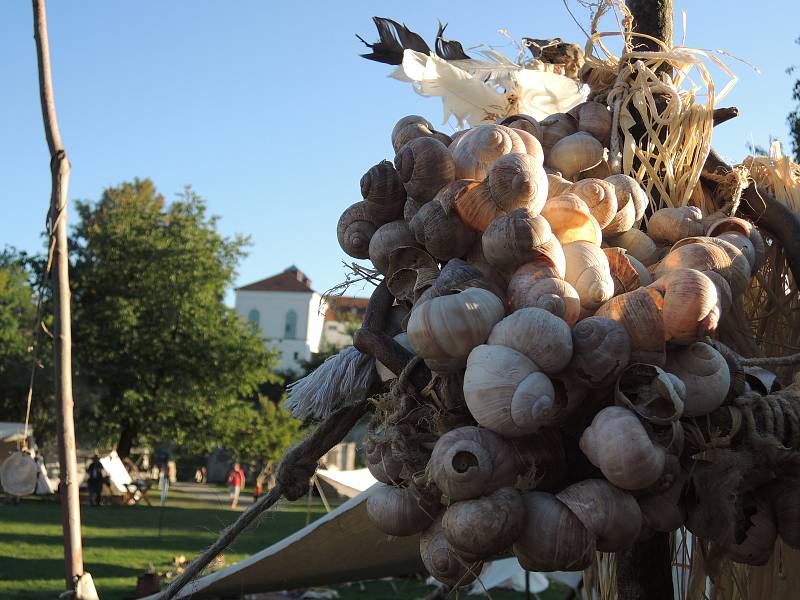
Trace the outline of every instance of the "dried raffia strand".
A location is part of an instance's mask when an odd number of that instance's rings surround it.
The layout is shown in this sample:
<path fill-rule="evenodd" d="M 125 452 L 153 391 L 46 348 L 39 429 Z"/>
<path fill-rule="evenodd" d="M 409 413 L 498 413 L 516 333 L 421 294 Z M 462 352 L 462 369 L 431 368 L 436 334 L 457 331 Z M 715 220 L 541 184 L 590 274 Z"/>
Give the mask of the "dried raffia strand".
<path fill-rule="evenodd" d="M 734 217 L 738 209 L 741 201 L 742 192 L 750 185 L 751 179 L 750 172 L 746 166 L 742 165 L 737 165 L 732 168 L 732 170 L 725 174 L 719 174 L 704 170 L 702 172 L 702 176 L 706 179 L 712 181 L 717 184 L 716 195 L 726 200 L 726 204 L 721 209 L 722 212 Z"/>

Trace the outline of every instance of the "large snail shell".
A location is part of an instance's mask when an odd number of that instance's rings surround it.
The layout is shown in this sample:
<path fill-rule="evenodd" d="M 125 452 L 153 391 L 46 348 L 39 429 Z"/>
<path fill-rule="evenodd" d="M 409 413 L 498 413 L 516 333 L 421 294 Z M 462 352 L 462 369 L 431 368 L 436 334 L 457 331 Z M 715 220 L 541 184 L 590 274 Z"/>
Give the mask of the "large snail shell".
<path fill-rule="evenodd" d="M 423 531 L 430 526 L 436 514 L 431 514 L 431 508 L 421 506 L 420 501 L 411 489 L 383 484 L 377 484 L 370 494 L 367 500 L 367 512 L 371 520 L 380 530 L 388 535 L 397 536 L 408 536 Z"/>
<path fill-rule="evenodd" d="M 665 345 L 666 337 L 661 308 L 663 304 L 663 297 L 657 291 L 646 288 L 641 288 L 614 297 L 599 308 L 595 314 L 604 317 L 620 322 L 625 328 L 631 339 L 631 361 L 662 365 L 665 361 Z"/>
<path fill-rule="evenodd" d="M 612 175 L 612 170 L 608 160 L 605 158 L 593 167 L 580 172 L 576 177 L 577 180 L 592 178 L 601 179 L 603 180 Z"/>
<path fill-rule="evenodd" d="M 540 140 L 545 153 L 549 154 L 556 143 L 562 139 L 577 132 L 577 121 L 573 116 L 566 113 L 557 113 L 550 115 L 540 122 L 542 133 Z"/>
<path fill-rule="evenodd" d="M 630 409 L 645 419 L 655 424 L 666 425 L 679 419 L 684 413 L 684 404 L 687 394 L 687 390 L 681 380 L 668 373 L 656 366 L 638 363 L 629 365 L 623 370 L 615 387 L 615 401 L 617 405 Z"/>
<path fill-rule="evenodd" d="M 524 130 L 512 129 L 522 140 L 525 147 L 525 152 L 530 156 L 534 158 L 540 166 L 543 166 L 544 154 L 541 144 L 537 137 Z"/>
<path fill-rule="evenodd" d="M 759 269 L 763 264 L 766 254 L 765 244 L 758 228 L 746 220 L 735 217 L 727 217 L 715 222 L 710 226 L 706 235 L 712 237 L 716 237 L 726 233 L 740 233 L 748 237 L 753 249 L 753 259 L 751 266 L 753 272 Z"/>
<path fill-rule="evenodd" d="M 664 471 L 666 456 L 664 449 L 653 444 L 637 416 L 629 410 L 618 406 L 611 406 L 603 409 L 596 415 L 591 424 L 583 433 L 580 439 L 580 448 L 590 461 L 601 470 L 606 479 L 614 485 L 627 490 L 636 490 L 645 488 L 655 483 Z"/>
<path fill-rule="evenodd" d="M 678 376 L 684 384 L 687 392 L 684 410 L 684 415 L 693 417 L 710 413 L 722 404 L 728 393 L 731 383 L 730 372 L 724 357 L 714 348 L 704 342 L 697 342 L 685 347 L 677 347 L 670 350 L 667 355 L 666 370 Z"/>
<path fill-rule="evenodd" d="M 517 455 L 521 477 L 517 484 L 517 488 L 525 490 L 532 489 L 546 490 L 557 485 L 563 480 L 567 470 L 566 458 L 561 431 L 557 428 L 544 428 L 535 434 L 521 438 L 516 438 L 509 440 Z"/>
<path fill-rule="evenodd" d="M 589 311 L 593 312 L 605 302 L 612 298 L 614 291 L 614 282 L 611 276 L 608 261 L 601 247 L 586 241 L 576 241 L 564 245 L 563 249 L 566 257 L 566 265 L 565 280 L 573 286 L 579 295 L 582 308 Z"/>
<path fill-rule="evenodd" d="M 447 540 L 442 525 L 442 517 L 439 517 L 420 537 L 420 555 L 427 572 L 440 582 L 452 587 L 464 586 L 473 582 L 480 574 L 483 568 L 483 562 L 470 562 L 462 557 L 455 551 Z"/>
<path fill-rule="evenodd" d="M 525 153 L 526 149 L 522 139 L 515 130 L 501 125 L 488 124 L 476 126 L 459 138 L 452 150 L 453 158 L 455 162 L 455 179 L 470 179 L 483 180 L 488 173 L 489 168 L 496 159 L 503 155 L 511 153 Z"/>
<path fill-rule="evenodd" d="M 431 298 L 448 295 L 471 288 L 484 288 L 499 297 L 504 297 L 503 290 L 499 289 L 490 281 L 486 279 L 479 268 L 458 258 L 449 260 L 440 273 L 433 285 L 428 296 Z"/>
<path fill-rule="evenodd" d="M 634 208 L 634 221 L 638 222 L 642 218 L 649 203 L 648 195 L 637 180 L 627 175 L 621 174 L 615 174 L 605 178 L 605 180 L 614 186 L 619 208 L 631 203 Z"/>
<path fill-rule="evenodd" d="M 539 214 L 547 197 L 547 178 L 543 169 L 534 158 L 526 154 L 513 153 L 504 155 L 494 161 L 484 181 L 479 185 L 469 189 L 459 197 L 455 204 L 456 209 L 463 220 L 473 228 L 484 231 L 494 219 L 519 208 L 526 208 L 534 215 Z"/>
<path fill-rule="evenodd" d="M 451 153 L 443 143 L 431 137 L 419 137 L 413 139 L 403 146 L 397 153 L 394 160 L 394 164 L 408 194 L 417 201 L 426 202 L 431 200 L 446 185 L 455 179 L 455 166 Z"/>
<path fill-rule="evenodd" d="M 555 277 L 543 277 L 539 278 L 530 276 L 527 271 L 528 265 L 524 265 L 512 276 L 508 290 L 508 304 L 515 311 L 528 307 L 533 307 L 543 309 L 564 320 L 569 327 L 573 326 L 580 316 L 580 298 L 573 286 L 562 279 Z"/>
<path fill-rule="evenodd" d="M 515 350 L 525 355 L 539 367 L 545 374 L 554 374 L 564 369 L 572 358 L 573 342 L 569 327 L 563 320 L 540 308 L 523 308 L 514 312 L 495 325 L 487 341 L 488 345 L 501 345 Z"/>
<path fill-rule="evenodd" d="M 680 268 L 689 268 L 701 271 L 713 270 L 727 280 L 734 295 L 739 296 L 745 289 L 750 278 L 750 264 L 741 252 L 733 245 L 720 238 L 692 237 L 681 240 L 674 245 L 670 251 L 654 268 L 656 278 L 669 271 Z"/>
<path fill-rule="evenodd" d="M 603 145 L 588 133 L 578 132 L 561 139 L 555 143 L 546 155 L 546 163 L 552 168 L 560 172 L 564 178 L 572 180 L 579 172 L 593 167 L 602 161 L 604 157 Z"/>
<path fill-rule="evenodd" d="M 565 192 L 574 194 L 581 198 L 586 204 L 590 212 L 597 222 L 600 228 L 606 227 L 616 215 L 618 208 L 614 185 L 602 179 L 590 178 L 585 178 L 571 185 Z"/>
<path fill-rule="evenodd" d="M 567 113 L 576 118 L 578 125 L 578 130 L 588 133 L 598 140 L 603 146 L 608 147 L 610 142 L 612 123 L 612 115 L 608 108 L 603 104 L 592 101 L 587 101 L 576 106 Z"/>
<path fill-rule="evenodd" d="M 529 359 L 518 351 L 499 345 L 481 345 L 470 353 L 464 378 L 464 398 L 469 411 L 479 424 L 507 438 L 518 437 L 537 432 L 540 428 L 558 425 L 564 419 L 567 409 L 565 399 L 557 394 L 551 380 Z"/>
<path fill-rule="evenodd" d="M 347 208 L 340 217 L 337 227 L 337 238 L 342 249 L 350 256 L 361 259 L 368 258 L 370 241 L 378 228 L 377 224 L 369 217 L 366 201 L 360 201 Z"/>
<path fill-rule="evenodd" d="M 756 251 L 750 239 L 746 236 L 738 232 L 731 231 L 718 234 L 715 238 L 726 241 L 735 247 L 744 255 L 751 267 L 750 274 L 754 274 L 756 269 L 754 268 L 757 263 L 756 255 Z"/>
<path fill-rule="evenodd" d="M 435 130 L 430 122 L 423 117 L 416 115 L 410 115 L 399 120 L 394 127 L 391 136 L 392 145 L 395 152 L 398 152 L 403 146 L 414 138 L 423 137 L 434 137 L 447 146 L 451 143 L 450 137 L 442 133 Z"/>
<path fill-rule="evenodd" d="M 410 223 L 413 218 L 419 210 L 423 205 L 423 203 L 417 201 L 410 197 L 408 197 L 404 205 L 403 215 L 403 219 L 406 223 Z"/>
<path fill-rule="evenodd" d="M 647 228 L 648 234 L 653 239 L 670 243 L 674 243 L 686 237 L 700 236 L 705 233 L 705 226 L 702 221 L 703 217 L 701 210 L 693 205 L 673 208 L 663 208 L 655 211 L 649 219 Z"/>
<path fill-rule="evenodd" d="M 557 239 L 553 235 L 546 219 L 540 215 L 535 216 L 526 208 L 520 208 L 508 214 L 497 217 L 485 231 L 482 238 L 483 254 L 490 265 L 503 272 L 510 273 L 521 265 L 532 261 L 541 256 L 545 256 L 555 265 L 560 272 L 564 272 L 566 266 L 563 251 Z"/>
<path fill-rule="evenodd" d="M 370 168 L 361 178 L 360 185 L 362 196 L 367 203 L 367 213 L 374 222 L 381 224 L 401 218 L 403 214 L 404 206 L 407 196 L 403 183 L 400 179 L 393 164 L 389 161 L 384 160 Z"/>
<path fill-rule="evenodd" d="M 533 117 L 525 114 L 517 114 L 505 118 L 498 123 L 516 130 L 522 130 L 534 136 L 537 140 L 541 141 L 542 137 L 542 127 L 538 121 Z"/>
<path fill-rule="evenodd" d="M 617 488 L 602 479 L 590 479 L 573 484 L 556 494 L 556 498 L 569 508 L 587 529 L 597 537 L 596 544 L 597 552 L 615 552 L 623 549 L 634 543 L 638 537 L 642 526 L 642 513 L 636 500 L 632 495 Z"/>
<path fill-rule="evenodd" d="M 453 258 L 464 256 L 475 243 L 478 233 L 463 222 L 454 209 L 454 203 L 458 197 L 468 189 L 479 183 L 459 180 L 444 187 L 436 196 L 433 201 L 423 204 L 411 220 L 409 226 L 418 242 L 424 246 L 434 257 L 441 261 L 447 261 Z"/>
<path fill-rule="evenodd" d="M 785 543 L 793 549 L 800 549 L 800 480 L 789 480 L 776 483 L 771 490 L 773 511 L 775 518 L 778 532 Z"/>
<path fill-rule="evenodd" d="M 720 312 L 716 286 L 705 274 L 693 269 L 676 269 L 668 272 L 649 285 L 648 289 L 655 290 L 663 296 L 662 313 L 666 340 L 678 344 L 690 344 L 715 331 L 719 320 Z"/>
<path fill-rule="evenodd" d="M 548 173 L 547 175 L 548 183 L 548 199 L 564 194 L 572 184 L 572 182 L 563 178 L 560 175 Z"/>
<path fill-rule="evenodd" d="M 582 320 L 574 326 L 571 334 L 573 351 L 571 369 L 577 378 L 591 388 L 610 386 L 629 362 L 631 351 L 631 340 L 625 328 L 620 323 L 604 317 L 594 316 Z"/>
<path fill-rule="evenodd" d="M 504 487 L 486 496 L 474 499 L 457 502 L 448 507 L 442 519 L 442 525 L 448 540 L 455 550 L 464 556 L 482 558 L 488 558 L 509 548 L 519 536 L 523 527 L 524 508 L 521 493 L 512 487 Z"/>
<path fill-rule="evenodd" d="M 610 248 L 604 248 L 604 252 L 608 261 L 611 274 L 614 285 L 614 296 L 637 289 L 643 285 L 648 285 L 652 282 L 652 278 L 648 270 L 633 257 L 629 257 L 624 249 L 614 247 Z"/>
<path fill-rule="evenodd" d="M 649 266 L 655 263 L 657 259 L 657 247 L 650 237 L 645 233 L 638 229 L 633 228 L 621 233 L 603 237 L 610 246 L 623 248 L 627 251 L 628 255 L 634 257 L 645 266 Z"/>
<path fill-rule="evenodd" d="M 369 243 L 369 257 L 378 271 L 385 275 L 389 275 L 390 259 L 390 255 L 396 248 L 408 246 L 413 247 L 420 247 L 404 220 L 397 220 L 385 224 L 378 228 L 372 237 Z"/>
<path fill-rule="evenodd" d="M 403 480 L 401 474 L 403 467 L 403 462 L 393 456 L 390 440 L 383 434 L 375 432 L 371 428 L 365 444 L 365 451 L 367 462 L 367 466 L 371 474 L 379 481 L 386 484 L 392 484 L 399 485 Z"/>
<path fill-rule="evenodd" d="M 459 293 L 431 299 L 414 308 L 409 319 L 407 331 L 409 340 L 416 354 L 423 358 L 432 370 L 443 372 L 462 369 L 471 350 L 486 341 L 493 326 L 504 317 L 504 309 L 502 301 L 491 292 L 480 288 L 469 288 Z"/>
<path fill-rule="evenodd" d="M 541 212 L 542 216 L 548 221 L 554 234 L 563 245 L 575 241 L 588 241 L 599 246 L 602 238 L 601 230 L 597 221 L 591 214 L 586 203 L 574 194 L 566 193 L 547 200 Z"/>
<path fill-rule="evenodd" d="M 745 538 L 740 544 L 733 544 L 727 547 L 728 556 L 732 561 L 757 566 L 763 566 L 768 562 L 772 554 L 777 537 L 777 531 L 775 521 L 770 507 L 766 500 L 758 497 L 756 501 L 756 511 L 750 518 L 750 524 L 745 533 Z"/>
<path fill-rule="evenodd" d="M 592 564 L 595 556 L 595 536 L 581 522 L 574 513 L 552 494 L 534 491 L 523 494 L 525 513 L 525 523 L 520 536 L 513 547 L 513 552 L 524 569 L 534 571 L 580 571 Z"/>
<path fill-rule="evenodd" d="M 464 426 L 447 432 L 438 439 L 433 449 L 429 464 L 430 476 L 440 490 L 452 502 L 475 498 L 514 484 L 519 467 L 515 461 L 513 448 L 501 437 L 489 430 L 471 426 Z"/>
<path fill-rule="evenodd" d="M 685 524 L 686 520 L 686 510 L 682 498 L 684 486 L 688 478 L 688 473 L 681 468 L 669 488 L 660 494 L 642 497 L 638 499 L 643 519 L 643 525 L 647 528 L 662 532 L 672 532 Z"/>

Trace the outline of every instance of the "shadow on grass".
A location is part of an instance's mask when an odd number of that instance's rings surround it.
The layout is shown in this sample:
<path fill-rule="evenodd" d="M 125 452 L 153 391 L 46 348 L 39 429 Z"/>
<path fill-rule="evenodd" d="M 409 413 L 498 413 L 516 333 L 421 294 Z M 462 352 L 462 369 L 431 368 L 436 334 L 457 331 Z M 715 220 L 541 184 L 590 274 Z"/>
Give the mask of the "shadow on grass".
<path fill-rule="evenodd" d="M 12 557 L 3 557 L 0 561 L 0 581 L 31 580 L 39 578 L 45 573 L 49 575 L 58 577 L 63 574 L 64 564 L 63 559 L 20 558 Z M 93 578 L 116 577 L 133 577 L 141 573 L 142 569 L 113 564 L 92 563 L 91 568 Z"/>

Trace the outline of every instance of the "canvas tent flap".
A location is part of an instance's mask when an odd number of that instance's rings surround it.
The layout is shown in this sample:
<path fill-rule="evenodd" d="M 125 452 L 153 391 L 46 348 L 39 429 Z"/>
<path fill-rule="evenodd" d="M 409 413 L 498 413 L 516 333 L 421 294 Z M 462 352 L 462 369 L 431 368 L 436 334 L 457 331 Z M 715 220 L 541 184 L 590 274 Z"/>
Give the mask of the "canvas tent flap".
<path fill-rule="evenodd" d="M 113 493 L 121 495 L 127 491 L 126 485 L 133 483 L 130 475 L 116 452 L 112 451 L 110 454 L 100 459 L 100 463 L 108 475 L 110 480 L 110 487 Z"/>
<path fill-rule="evenodd" d="M 393 538 L 377 530 L 366 514 L 366 500 L 375 488 L 374 486 L 292 535 L 232 566 L 196 580 L 187 585 L 177 597 L 197 599 L 293 589 L 352 581 L 423 573 L 424 569 L 419 554 L 419 535 Z M 269 527 L 268 514 L 262 527 Z M 158 596 L 149 596 L 153 600 Z"/>
<path fill-rule="evenodd" d="M 354 497 L 363 491 L 374 485 L 377 481 L 367 468 L 352 470 L 333 470 L 319 469 L 315 472 L 320 479 L 335 489 L 337 493 L 349 498 Z"/>

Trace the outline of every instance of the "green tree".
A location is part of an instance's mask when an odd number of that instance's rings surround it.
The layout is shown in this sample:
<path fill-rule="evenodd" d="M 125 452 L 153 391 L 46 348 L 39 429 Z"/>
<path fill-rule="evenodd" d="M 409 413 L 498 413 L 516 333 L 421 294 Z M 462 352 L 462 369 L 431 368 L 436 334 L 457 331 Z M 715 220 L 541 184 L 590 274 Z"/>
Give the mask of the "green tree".
<path fill-rule="evenodd" d="M 223 302 L 248 239 L 240 236 L 225 238 L 216 231 L 217 218 L 207 216 L 205 202 L 187 187 L 173 203 L 166 203 L 150 180 L 136 180 L 106 189 L 97 203 L 77 202 L 79 222 L 74 230 L 73 300 L 75 316 L 73 344 L 81 393 L 78 401 L 82 417 L 87 420 L 98 443 L 115 441 L 119 455 L 127 457 L 133 444 L 165 440 L 188 450 L 202 451 L 218 445 L 219 419 L 230 420 L 227 414 L 242 397 L 252 396 L 260 384 L 274 379 L 275 354 L 265 348 L 258 334 Z"/>
<path fill-rule="evenodd" d="M 800 79 L 794 82 L 792 97 L 794 101 L 798 102 L 798 107 L 790 113 L 787 120 L 790 128 L 790 134 L 795 161 L 800 162 Z M 790 74 L 795 72 L 797 68 L 795 65 L 786 70 Z M 798 38 L 795 43 L 800 44 L 800 38 Z"/>

